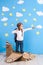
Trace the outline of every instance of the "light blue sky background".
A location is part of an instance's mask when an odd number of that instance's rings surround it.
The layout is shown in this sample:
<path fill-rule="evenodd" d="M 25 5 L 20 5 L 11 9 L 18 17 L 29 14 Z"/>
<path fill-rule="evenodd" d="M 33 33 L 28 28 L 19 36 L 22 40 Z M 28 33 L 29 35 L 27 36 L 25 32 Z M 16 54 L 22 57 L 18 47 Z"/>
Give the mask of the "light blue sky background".
<path fill-rule="evenodd" d="M 34 26 L 37 27 L 35 26 L 39 25 L 39 28 L 35 28 L 36 29 L 25 32 L 24 39 L 24 51 L 25 51 L 38 54 L 43 54 L 43 4 L 43 0 L 0 0 L 0 52 L 4 52 L 6 50 L 5 45 L 6 47 L 6 41 L 9 41 L 12 45 L 13 49 L 15 49 L 14 35 L 11 33 L 13 29 L 14 30 L 16 28 L 16 24 L 19 22 L 22 22 L 24 26 L 24 28 L 26 28 Z M 40 29 L 41 26 L 42 28 Z M 17 14 L 18 12 L 18 16 Z"/>

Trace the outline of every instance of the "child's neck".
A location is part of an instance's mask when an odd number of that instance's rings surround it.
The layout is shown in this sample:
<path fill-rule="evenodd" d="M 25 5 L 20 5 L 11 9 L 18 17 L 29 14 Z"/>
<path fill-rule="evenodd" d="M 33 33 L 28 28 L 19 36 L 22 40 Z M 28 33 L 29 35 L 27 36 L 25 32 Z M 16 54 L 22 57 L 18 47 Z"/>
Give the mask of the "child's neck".
<path fill-rule="evenodd" d="M 18 29 L 19 31 L 23 31 L 23 29 Z"/>

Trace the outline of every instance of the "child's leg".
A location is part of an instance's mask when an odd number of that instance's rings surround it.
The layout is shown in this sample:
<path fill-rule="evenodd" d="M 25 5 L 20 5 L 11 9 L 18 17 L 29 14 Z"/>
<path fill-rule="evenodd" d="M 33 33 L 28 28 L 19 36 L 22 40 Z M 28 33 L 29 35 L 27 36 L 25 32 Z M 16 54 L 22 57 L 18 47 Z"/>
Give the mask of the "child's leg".
<path fill-rule="evenodd" d="M 16 45 L 16 52 L 19 52 L 19 42 L 17 40 Z"/>
<path fill-rule="evenodd" d="M 23 41 L 20 41 L 20 52 L 23 53 Z"/>

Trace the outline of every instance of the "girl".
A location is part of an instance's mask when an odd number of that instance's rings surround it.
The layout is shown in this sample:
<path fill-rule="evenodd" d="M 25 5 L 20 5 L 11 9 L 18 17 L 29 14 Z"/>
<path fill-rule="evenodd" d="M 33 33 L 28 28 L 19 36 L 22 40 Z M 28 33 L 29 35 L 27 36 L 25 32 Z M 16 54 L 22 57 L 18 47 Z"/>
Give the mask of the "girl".
<path fill-rule="evenodd" d="M 35 27 L 31 28 L 23 29 L 23 24 L 22 23 L 18 23 L 17 25 L 17 29 L 13 31 L 12 32 L 12 33 L 16 33 L 17 35 L 16 41 L 17 39 L 16 44 L 16 52 L 19 52 L 19 45 L 20 47 L 20 52 L 23 53 L 23 44 L 24 32 L 28 31 L 26 30 L 31 30 Z"/>

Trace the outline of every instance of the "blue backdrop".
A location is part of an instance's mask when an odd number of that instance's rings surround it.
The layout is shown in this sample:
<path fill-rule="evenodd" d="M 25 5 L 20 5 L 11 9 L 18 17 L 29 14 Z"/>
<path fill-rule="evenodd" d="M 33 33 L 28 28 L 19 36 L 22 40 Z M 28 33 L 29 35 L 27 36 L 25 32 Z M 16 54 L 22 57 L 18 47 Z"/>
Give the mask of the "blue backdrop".
<path fill-rule="evenodd" d="M 43 0 L 0 0 L 0 52 L 2 52 L 6 51 L 6 41 L 9 41 L 11 44 L 14 50 L 15 48 L 14 35 L 12 33 L 12 29 L 13 31 L 16 27 L 16 25 L 18 22 L 22 22 L 24 26 L 24 28 L 26 28 L 34 26 L 36 27 L 37 26 L 39 27 L 34 29 L 35 30 L 30 30 L 26 32 L 25 31 L 24 42 L 24 51 L 25 51 L 38 54 L 43 54 Z"/>

